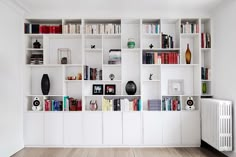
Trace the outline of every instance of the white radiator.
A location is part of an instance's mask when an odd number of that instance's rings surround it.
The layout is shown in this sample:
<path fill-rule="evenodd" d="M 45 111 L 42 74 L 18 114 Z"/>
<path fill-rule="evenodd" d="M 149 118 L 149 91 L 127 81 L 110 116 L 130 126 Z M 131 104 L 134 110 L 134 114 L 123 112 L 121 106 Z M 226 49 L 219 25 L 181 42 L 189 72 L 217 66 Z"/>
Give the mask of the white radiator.
<path fill-rule="evenodd" d="M 213 99 L 201 99 L 201 109 L 202 129 L 202 140 L 204 141 L 216 149 L 220 151 L 232 151 L 232 102 L 230 101 L 221 100 Z"/>

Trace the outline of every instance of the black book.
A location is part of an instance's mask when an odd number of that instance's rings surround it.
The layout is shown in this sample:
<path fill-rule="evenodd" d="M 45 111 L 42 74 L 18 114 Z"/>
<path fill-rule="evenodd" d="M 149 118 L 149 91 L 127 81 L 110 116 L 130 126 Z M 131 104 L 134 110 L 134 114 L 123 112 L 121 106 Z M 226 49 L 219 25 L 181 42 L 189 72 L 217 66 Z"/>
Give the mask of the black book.
<path fill-rule="evenodd" d="M 32 34 L 39 34 L 39 24 L 32 24 Z"/>
<path fill-rule="evenodd" d="M 117 111 L 120 111 L 121 109 L 120 99 L 117 99 Z"/>
<path fill-rule="evenodd" d="M 30 24 L 29 23 L 25 23 L 24 26 L 24 32 L 25 34 L 29 34 L 30 32 Z"/>
<path fill-rule="evenodd" d="M 147 53 L 143 52 L 143 64 L 146 64 L 146 54 Z"/>
<path fill-rule="evenodd" d="M 117 111 L 117 99 L 114 99 L 113 101 L 113 105 L 114 111 Z"/>

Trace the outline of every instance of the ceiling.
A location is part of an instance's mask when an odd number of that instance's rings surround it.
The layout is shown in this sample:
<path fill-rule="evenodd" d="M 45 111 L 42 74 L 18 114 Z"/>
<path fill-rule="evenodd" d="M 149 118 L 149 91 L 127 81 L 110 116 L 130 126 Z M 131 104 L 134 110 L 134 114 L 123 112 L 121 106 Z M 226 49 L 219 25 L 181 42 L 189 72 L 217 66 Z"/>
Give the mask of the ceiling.
<path fill-rule="evenodd" d="M 12 0 L 14 1 L 21 5 L 22 7 L 31 12 L 48 12 L 52 11 L 57 12 L 57 11 L 61 12 L 70 11 L 104 11 L 108 10 L 111 11 L 111 10 L 115 11 L 138 10 L 142 11 L 151 10 L 191 10 L 195 11 L 199 10 L 204 11 L 209 11 L 215 8 L 219 3 L 223 1 L 224 0 Z"/>

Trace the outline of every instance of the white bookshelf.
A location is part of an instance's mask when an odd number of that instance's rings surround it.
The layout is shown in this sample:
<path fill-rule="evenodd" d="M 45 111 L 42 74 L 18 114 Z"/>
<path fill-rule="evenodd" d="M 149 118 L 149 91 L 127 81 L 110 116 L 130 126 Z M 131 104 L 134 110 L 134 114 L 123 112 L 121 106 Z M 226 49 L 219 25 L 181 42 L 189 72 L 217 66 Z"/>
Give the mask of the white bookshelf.
<path fill-rule="evenodd" d="M 26 20 L 26 22 L 50 25 L 80 25 L 80 29 L 79 33 L 45 34 L 25 34 L 25 95 L 24 104 L 25 126 L 26 132 L 34 132 L 36 128 L 42 131 L 36 131 L 44 140 L 32 138 L 33 134 L 26 135 L 25 140 L 25 145 L 30 146 L 99 146 L 104 147 L 108 145 L 115 146 L 196 146 L 200 146 L 200 102 L 201 96 L 207 97 L 212 96 L 212 78 L 205 80 L 201 78 L 201 67 L 210 68 L 212 73 L 212 48 L 201 48 L 201 33 L 206 32 L 211 33 L 211 24 L 210 19 L 204 19 L 194 18 L 192 19 L 49 19 L 45 20 L 33 19 Z M 123 99 L 125 98 L 130 101 L 136 99 L 141 99 L 142 108 L 141 111 L 103 111 L 103 99 Z M 63 101 L 65 95 L 67 96 L 82 100 L 82 111 L 65 111 L 65 107 L 63 103 L 62 111 L 45 111 L 45 106 L 44 99 L 53 99 Z M 179 57 L 179 64 L 147 64 L 143 63 L 144 53 L 150 53 L 165 54 L 176 53 Z M 87 32 L 87 25 L 101 25 L 99 24 L 107 25 L 109 24 L 120 25 L 121 32 L 108 34 L 95 32 Z M 116 85 L 116 95 L 97 95 L 93 95 L 92 88 L 94 84 L 102 84 L 104 89 L 107 84 Z M 179 79 L 184 80 L 184 93 L 180 95 L 173 95 L 168 93 L 168 80 Z M 84 65 L 102 70 L 102 80 L 84 80 Z M 70 48 L 71 52 L 71 64 L 58 64 L 58 58 L 57 53 L 58 48 Z M 179 100 L 180 108 L 178 111 L 167 111 L 163 109 L 163 98 L 173 98 L 174 97 Z M 49 75 L 51 85 L 49 95 L 42 95 L 41 88 L 41 78 L 44 73 L 50 74 Z M 117 64 L 108 64 L 110 49 L 121 49 L 121 63 Z M 191 33 L 181 33 L 181 24 L 187 22 L 193 23 L 199 25 L 199 32 Z M 173 48 L 162 48 L 162 34 L 172 35 L 174 44 Z M 39 65 L 30 64 L 30 57 L 33 52 L 38 52 L 43 54 L 43 64 Z M 152 111 L 148 109 L 148 99 L 158 99 L 162 102 L 161 109 L 157 111 Z M 136 95 L 128 95 L 125 89 L 126 83 L 131 80 L 134 81 L 137 87 Z M 40 111 L 32 111 L 32 102 L 35 97 L 39 97 L 44 108 Z M 188 112 L 185 108 L 185 103 L 188 97 L 193 97 L 196 109 Z M 185 53 L 188 43 L 192 54 L 191 64 L 186 64 L 185 59 Z M 150 33 L 148 33 L 143 30 L 146 25 L 159 26 L 158 31 Z M 96 100 L 98 104 L 98 111 L 90 111 L 89 104 L 90 100 Z M 133 38 L 135 42 L 135 48 L 131 49 L 127 47 L 128 38 Z M 82 80 L 68 80 L 68 76 L 78 76 L 78 72 L 82 74 Z M 32 44 L 36 39 L 43 45 L 38 49 L 33 48 Z M 54 128 L 65 130 L 57 132 L 54 138 L 50 137 Z M 202 93 L 202 83 L 206 83 L 207 89 L 207 93 Z M 32 120 L 39 120 L 40 124 L 36 127 Z M 114 80 L 110 80 L 109 75 L 114 73 L 115 77 Z M 118 123 L 112 127 L 120 129 L 115 130 L 111 128 L 110 123 Z M 96 134 L 90 137 L 91 130 L 96 130 Z M 112 135 L 111 131 L 118 135 L 116 139 Z M 151 81 L 149 78 L 150 74 L 153 74 Z M 149 48 L 151 43 L 154 48 Z M 69 133 L 75 133 L 74 137 Z M 95 44 L 95 48 L 90 47 Z"/>

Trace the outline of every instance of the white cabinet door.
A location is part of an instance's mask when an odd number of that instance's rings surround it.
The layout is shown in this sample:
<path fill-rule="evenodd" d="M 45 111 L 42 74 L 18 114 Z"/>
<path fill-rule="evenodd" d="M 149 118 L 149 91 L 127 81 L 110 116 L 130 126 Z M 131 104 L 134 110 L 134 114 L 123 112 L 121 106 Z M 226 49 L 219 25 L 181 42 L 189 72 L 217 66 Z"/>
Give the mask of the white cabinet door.
<path fill-rule="evenodd" d="M 142 129 L 141 125 L 142 123 L 141 116 L 141 112 L 123 112 L 123 144 L 126 145 L 140 145 L 142 142 L 142 134 L 141 129 Z"/>
<path fill-rule="evenodd" d="M 181 114 L 182 132 L 182 144 L 185 145 L 200 145 L 200 115 L 199 111 L 182 111 Z"/>
<path fill-rule="evenodd" d="M 97 111 L 99 112 L 94 111 L 96 112 L 84 112 L 83 117 L 83 135 L 84 139 L 83 140 L 85 145 L 101 145 L 102 143 L 102 112 Z"/>
<path fill-rule="evenodd" d="M 181 112 L 179 111 L 166 111 L 164 112 L 163 113 L 163 143 L 164 145 L 173 146 L 180 145 L 181 143 L 181 127 L 180 116 Z"/>
<path fill-rule="evenodd" d="M 45 132 L 44 130 L 45 136 L 45 145 L 53 145 L 51 146 L 63 145 L 63 113 L 61 112 L 47 112 L 49 113 L 45 113 Z"/>
<path fill-rule="evenodd" d="M 103 115 L 103 144 L 108 145 L 122 145 L 122 113 L 120 112 L 104 112 Z"/>
<path fill-rule="evenodd" d="M 162 112 L 150 111 L 146 111 L 148 112 L 143 112 L 143 128 L 144 134 L 143 132 L 144 138 L 144 144 L 147 145 L 162 145 L 162 137 L 163 137 L 162 133 L 163 119 Z"/>
<path fill-rule="evenodd" d="M 82 112 L 65 112 L 64 115 L 64 144 L 67 145 L 79 145 L 83 144 L 82 137 L 83 137 L 82 126 Z"/>
<path fill-rule="evenodd" d="M 35 145 L 43 145 L 44 143 L 44 114 L 39 112 L 34 112 L 30 113 L 25 113 L 24 118 L 24 143 L 26 146 Z"/>

